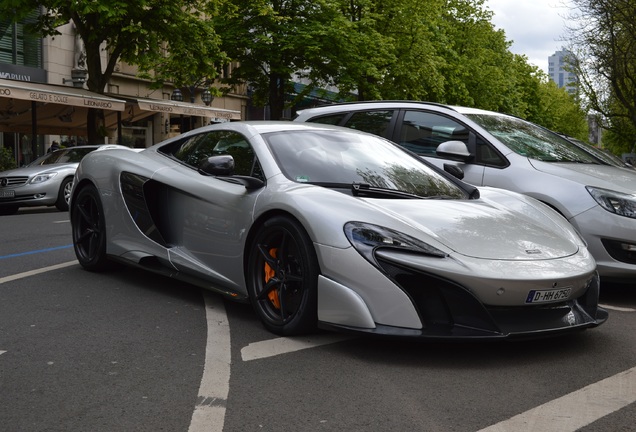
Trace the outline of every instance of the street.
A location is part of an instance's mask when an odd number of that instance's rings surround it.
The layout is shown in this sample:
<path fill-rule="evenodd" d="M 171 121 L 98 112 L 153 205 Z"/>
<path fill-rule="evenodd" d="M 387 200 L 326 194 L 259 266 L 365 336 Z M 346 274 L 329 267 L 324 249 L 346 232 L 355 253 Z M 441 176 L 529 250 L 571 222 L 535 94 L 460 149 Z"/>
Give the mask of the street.
<path fill-rule="evenodd" d="M 487 343 L 420 342 L 374 339 L 324 332 L 302 338 L 279 338 L 265 330 L 249 304 L 224 302 L 219 296 L 184 283 L 123 267 L 101 274 L 85 272 L 74 259 L 68 214 L 48 209 L 21 209 L 16 215 L 0 217 L 0 422 L 6 431 L 210 431 L 223 432 L 266 431 L 491 431 L 636 431 L 636 286 L 601 285 L 601 303 L 611 313 L 608 321 L 600 327 L 577 334 L 545 340 Z"/>

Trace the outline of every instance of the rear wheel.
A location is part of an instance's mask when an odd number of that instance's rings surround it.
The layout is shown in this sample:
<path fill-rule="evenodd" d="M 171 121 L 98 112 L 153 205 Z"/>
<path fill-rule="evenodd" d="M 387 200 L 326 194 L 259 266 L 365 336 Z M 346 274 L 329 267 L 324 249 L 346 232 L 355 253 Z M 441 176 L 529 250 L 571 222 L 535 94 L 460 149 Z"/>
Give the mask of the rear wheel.
<path fill-rule="evenodd" d="M 58 193 L 58 198 L 55 204 L 56 208 L 60 211 L 69 211 L 69 202 L 71 194 L 73 183 L 73 178 L 67 178 L 63 180 Z"/>
<path fill-rule="evenodd" d="M 92 271 L 98 271 L 106 269 L 109 265 L 106 255 L 106 237 L 104 213 L 98 190 L 92 185 L 87 185 L 79 191 L 72 204 L 71 215 L 71 219 L 73 243 L 76 256 L 80 264 L 85 268 Z"/>
<path fill-rule="evenodd" d="M 267 329 L 276 334 L 283 335 L 295 335 L 315 331 L 317 320 L 317 281 L 319 273 L 318 263 L 312 242 L 300 224 L 290 218 L 278 216 L 271 219 L 264 224 L 257 233 L 251 246 L 248 263 L 247 286 L 251 302 Z"/>

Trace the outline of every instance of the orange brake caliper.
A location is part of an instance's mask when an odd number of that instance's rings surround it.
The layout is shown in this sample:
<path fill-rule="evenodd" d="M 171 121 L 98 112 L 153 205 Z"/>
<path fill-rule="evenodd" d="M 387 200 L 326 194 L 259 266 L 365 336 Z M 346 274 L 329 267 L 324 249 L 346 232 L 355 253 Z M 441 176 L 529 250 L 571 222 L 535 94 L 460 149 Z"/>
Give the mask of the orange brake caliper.
<path fill-rule="evenodd" d="M 277 289 L 269 292 L 268 297 L 276 309 L 280 309 L 280 301 Z M 275 272 L 267 262 L 265 262 L 265 283 L 268 283 L 270 279 L 275 276 Z M 276 258 L 277 248 L 272 248 L 269 252 L 271 257 Z"/>

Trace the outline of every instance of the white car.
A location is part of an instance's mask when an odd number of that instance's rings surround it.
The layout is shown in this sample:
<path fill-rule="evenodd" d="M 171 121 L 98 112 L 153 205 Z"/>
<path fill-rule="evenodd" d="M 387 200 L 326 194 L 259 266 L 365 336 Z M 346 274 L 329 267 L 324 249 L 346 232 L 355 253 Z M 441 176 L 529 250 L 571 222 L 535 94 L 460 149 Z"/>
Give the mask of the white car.
<path fill-rule="evenodd" d="M 597 262 L 602 280 L 634 281 L 636 277 L 636 170 L 605 164 L 558 135 L 542 127 L 515 117 L 489 111 L 430 103 L 399 101 L 379 101 L 339 104 L 307 109 L 300 112 L 295 121 L 333 124 L 366 131 L 386 137 L 421 156 L 440 167 L 455 165 L 455 171 L 463 171 L 463 179 L 473 185 L 503 188 L 529 195 L 545 203 L 558 211 L 581 233 Z"/>

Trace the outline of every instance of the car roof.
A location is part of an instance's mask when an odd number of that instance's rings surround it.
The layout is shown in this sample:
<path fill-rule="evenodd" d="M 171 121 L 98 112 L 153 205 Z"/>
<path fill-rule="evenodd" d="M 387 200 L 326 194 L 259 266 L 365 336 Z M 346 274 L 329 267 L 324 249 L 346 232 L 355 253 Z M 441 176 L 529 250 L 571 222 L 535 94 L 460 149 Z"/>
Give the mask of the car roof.
<path fill-rule="evenodd" d="M 308 113 L 313 112 L 327 111 L 342 112 L 350 110 L 354 108 L 362 108 L 364 107 L 375 108 L 415 107 L 429 106 L 452 109 L 455 107 L 439 103 L 407 100 L 375 100 L 373 101 L 365 101 L 345 102 L 319 106 L 305 109 L 298 111 L 298 114 L 306 112 Z"/>
<path fill-rule="evenodd" d="M 339 130 L 346 133 L 361 134 L 368 134 L 364 132 L 338 126 L 315 123 L 306 123 L 287 121 L 251 120 L 253 121 L 244 121 L 224 123 L 217 124 L 196 129 L 191 132 L 200 132 L 208 130 L 226 129 L 232 129 L 244 133 L 248 131 L 253 134 L 264 134 L 274 132 L 312 130 Z"/>

